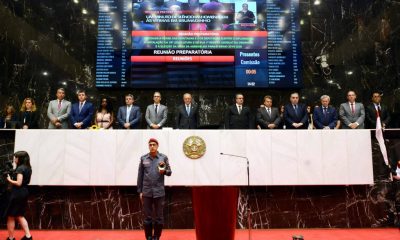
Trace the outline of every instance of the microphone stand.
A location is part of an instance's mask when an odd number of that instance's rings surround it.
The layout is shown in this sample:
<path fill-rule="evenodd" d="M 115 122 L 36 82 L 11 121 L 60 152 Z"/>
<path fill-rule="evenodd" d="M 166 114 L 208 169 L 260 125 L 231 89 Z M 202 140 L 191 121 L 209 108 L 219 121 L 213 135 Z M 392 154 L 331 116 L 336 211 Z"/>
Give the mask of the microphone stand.
<path fill-rule="evenodd" d="M 220 155 L 224 155 L 234 157 L 245 159 L 246 159 L 247 169 L 247 189 L 248 193 L 247 194 L 248 199 L 250 199 L 250 193 L 249 195 L 250 187 L 250 179 L 249 164 L 249 160 L 247 157 L 238 155 L 222 153 L 221 151 Z M 248 234 L 248 239 L 251 240 L 251 212 L 250 207 L 248 202 L 247 207 L 247 216 Z"/>

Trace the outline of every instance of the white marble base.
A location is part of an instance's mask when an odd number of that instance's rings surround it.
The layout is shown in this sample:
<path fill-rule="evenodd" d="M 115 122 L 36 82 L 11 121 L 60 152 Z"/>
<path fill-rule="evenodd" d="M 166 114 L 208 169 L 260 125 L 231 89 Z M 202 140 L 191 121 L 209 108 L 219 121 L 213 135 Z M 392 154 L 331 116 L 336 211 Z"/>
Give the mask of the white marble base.
<path fill-rule="evenodd" d="M 370 130 L 338 130 L 334 131 L 318 130 L 276 130 L 272 131 L 256 130 L 137 130 L 128 131 L 124 130 L 101 131 L 90 130 L 17 130 L 16 135 L 15 150 L 25 150 L 30 154 L 33 171 L 31 185 L 136 185 L 136 180 L 140 156 L 148 152 L 148 140 L 153 137 L 159 140 L 159 151 L 168 156 L 173 172 L 172 176 L 167 178 L 166 184 L 172 186 L 233 185 L 247 185 L 247 170 L 245 158 L 223 155 L 221 153 L 237 155 L 247 157 L 250 163 L 250 185 L 334 185 L 373 184 L 372 154 Z M 208 149 L 202 158 L 195 160 L 187 158 L 183 153 L 183 140 L 192 135 L 200 136 L 206 143 Z"/>

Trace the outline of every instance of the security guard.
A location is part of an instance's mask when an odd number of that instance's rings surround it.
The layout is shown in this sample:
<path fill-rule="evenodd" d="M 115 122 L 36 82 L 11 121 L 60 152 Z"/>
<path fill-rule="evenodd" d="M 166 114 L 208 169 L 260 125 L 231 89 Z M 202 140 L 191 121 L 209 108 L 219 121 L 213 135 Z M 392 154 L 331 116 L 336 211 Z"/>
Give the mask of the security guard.
<path fill-rule="evenodd" d="M 140 195 L 140 198 L 143 204 L 144 218 L 144 227 L 146 240 L 159 240 L 160 238 L 163 226 L 163 212 L 165 191 L 164 186 L 164 175 L 171 176 L 172 172 L 166 155 L 158 152 L 158 141 L 152 137 L 148 142 L 149 146 L 149 153 L 142 156 L 140 160 L 137 182 L 137 190 Z M 153 208 L 154 210 L 155 214 L 154 225 L 153 223 Z M 154 234 L 153 231 L 153 225 L 154 227 Z"/>

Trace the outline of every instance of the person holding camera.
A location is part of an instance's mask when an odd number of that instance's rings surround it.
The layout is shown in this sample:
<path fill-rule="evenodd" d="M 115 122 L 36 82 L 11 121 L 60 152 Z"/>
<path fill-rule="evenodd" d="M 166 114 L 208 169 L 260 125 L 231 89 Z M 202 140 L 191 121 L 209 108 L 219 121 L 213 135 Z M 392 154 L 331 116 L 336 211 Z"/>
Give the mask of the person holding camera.
<path fill-rule="evenodd" d="M 15 176 L 11 177 L 8 173 L 7 180 L 11 186 L 10 193 L 6 210 L 7 222 L 8 236 L 7 240 L 15 240 L 14 236 L 15 224 L 15 220 L 17 220 L 24 231 L 25 235 L 21 240 L 31 240 L 32 238 L 27 221 L 24 217 L 27 205 L 29 192 L 27 186 L 30 182 L 32 171 L 30 163 L 30 157 L 26 151 L 19 151 L 14 154 L 14 162 L 16 165 Z"/>
<path fill-rule="evenodd" d="M 137 190 L 140 195 L 141 202 L 143 203 L 144 219 L 144 227 L 146 240 L 159 240 L 161 235 L 164 221 L 163 216 L 164 198 L 165 194 L 164 183 L 164 175 L 171 176 L 172 173 L 167 156 L 158 152 L 158 141 L 152 137 L 148 142 L 149 148 L 149 152 L 141 157 L 139 167 L 137 182 Z M 155 213 L 155 217 L 153 220 L 153 208 Z"/>

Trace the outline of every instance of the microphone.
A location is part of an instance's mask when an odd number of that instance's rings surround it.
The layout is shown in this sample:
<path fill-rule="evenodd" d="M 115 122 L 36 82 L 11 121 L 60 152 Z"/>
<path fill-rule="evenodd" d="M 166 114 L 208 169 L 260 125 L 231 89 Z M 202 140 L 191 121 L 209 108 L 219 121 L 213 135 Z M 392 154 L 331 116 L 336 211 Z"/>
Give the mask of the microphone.
<path fill-rule="evenodd" d="M 220 155 L 224 155 L 234 157 L 245 159 L 247 164 L 247 184 L 249 188 L 250 185 L 250 178 L 249 163 L 249 159 L 245 156 L 238 155 L 225 153 L 221 152 L 220 151 Z"/>
<path fill-rule="evenodd" d="M 241 158 L 248 160 L 248 158 L 244 156 L 231 154 L 220 152 L 220 156 L 221 155 L 231 156 Z"/>
<path fill-rule="evenodd" d="M 238 155 L 226 153 L 220 152 L 220 155 L 224 155 L 239 158 L 246 159 L 247 167 L 247 188 L 249 192 L 250 184 L 250 178 L 249 163 L 249 159 L 245 156 Z M 251 240 L 251 211 L 249 205 L 247 208 L 247 214 L 248 232 L 248 239 Z"/>

